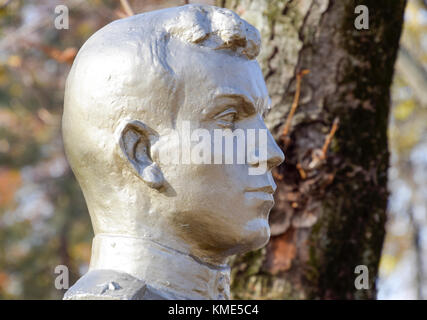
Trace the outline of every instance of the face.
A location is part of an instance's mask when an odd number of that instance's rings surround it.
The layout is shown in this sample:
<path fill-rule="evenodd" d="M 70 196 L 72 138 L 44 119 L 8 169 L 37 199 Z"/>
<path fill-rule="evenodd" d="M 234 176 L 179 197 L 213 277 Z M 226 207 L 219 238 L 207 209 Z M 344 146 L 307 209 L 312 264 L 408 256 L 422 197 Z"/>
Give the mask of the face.
<path fill-rule="evenodd" d="M 183 164 L 182 157 L 180 163 L 164 164 L 164 159 L 152 159 L 160 163 L 160 167 L 167 182 L 167 192 L 162 193 L 160 201 L 156 202 L 160 211 L 167 216 L 173 227 L 173 232 L 188 244 L 193 254 L 200 257 L 215 256 L 220 259 L 229 255 L 255 249 L 264 245 L 269 238 L 268 214 L 274 203 L 273 196 L 276 187 L 270 170 L 284 160 L 284 155 L 265 126 L 262 115 L 268 106 L 269 98 L 263 77 L 257 62 L 215 51 L 204 52 L 182 49 L 169 61 L 175 68 L 180 76 L 185 98 L 180 101 L 174 129 L 180 132 L 181 144 L 177 142 L 176 132 L 166 128 L 159 133 L 160 138 L 153 147 L 160 154 L 187 156 L 182 151 L 183 132 L 189 125 L 193 133 L 195 129 L 201 129 L 211 137 L 215 137 L 215 131 L 227 129 L 247 133 L 249 129 L 260 130 L 266 132 L 266 157 L 263 162 L 253 160 L 241 162 L 236 159 L 241 152 L 245 152 L 235 138 L 233 143 L 234 159 L 233 163 L 223 164 L 195 163 Z M 267 169 L 263 174 L 251 174 L 249 169 L 262 165 Z M 217 154 L 219 149 L 211 145 L 211 160 Z M 201 139 L 192 142 L 190 151 L 194 152 L 194 147 Z M 214 140 L 203 140 L 210 143 Z M 245 144 L 250 140 L 246 137 Z M 256 155 L 261 151 L 256 149 Z"/>

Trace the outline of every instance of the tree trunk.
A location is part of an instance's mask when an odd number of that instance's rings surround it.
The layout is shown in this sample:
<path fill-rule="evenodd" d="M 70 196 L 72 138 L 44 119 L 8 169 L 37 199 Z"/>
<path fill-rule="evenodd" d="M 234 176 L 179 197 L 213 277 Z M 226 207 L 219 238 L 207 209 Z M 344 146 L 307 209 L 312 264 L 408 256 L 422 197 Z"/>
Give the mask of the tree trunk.
<path fill-rule="evenodd" d="M 278 188 L 275 195 L 276 205 L 270 216 L 272 236 L 267 248 L 234 258 L 232 290 L 234 298 L 253 299 L 373 299 L 376 295 L 375 283 L 385 230 L 387 195 L 387 173 L 389 158 L 387 142 L 387 129 L 390 100 L 390 90 L 403 20 L 405 0 L 367 0 L 363 1 L 337 0 L 224 0 L 216 4 L 232 9 L 260 30 L 263 40 L 263 49 L 259 57 L 272 101 L 272 110 L 266 117 L 266 123 L 285 152 L 286 160 L 275 172 Z M 302 78 L 300 100 L 289 132 L 284 138 L 283 131 L 297 87 L 296 74 L 306 68 L 311 72 Z M 363 4 L 369 8 L 369 30 L 357 30 L 354 25 L 356 17 L 355 6 Z M 369 289 L 355 289 L 355 267 L 363 264 L 369 269 Z M 331 143 L 325 143 L 335 120 L 339 120 L 338 131 L 330 133 Z"/>

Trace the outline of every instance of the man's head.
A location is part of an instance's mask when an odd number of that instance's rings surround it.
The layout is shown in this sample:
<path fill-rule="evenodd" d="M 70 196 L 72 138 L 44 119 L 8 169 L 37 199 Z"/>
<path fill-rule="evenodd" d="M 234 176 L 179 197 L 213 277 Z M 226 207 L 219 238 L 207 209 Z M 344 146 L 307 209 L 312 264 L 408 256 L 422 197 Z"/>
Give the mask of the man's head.
<path fill-rule="evenodd" d="M 72 168 L 82 188 L 88 206 L 95 232 L 145 237 L 202 258 L 220 260 L 228 255 L 257 248 L 265 244 L 269 237 L 268 213 L 273 204 L 272 195 L 275 187 L 270 170 L 283 161 L 283 155 L 268 131 L 265 146 L 267 150 L 265 159 L 240 163 L 221 164 L 170 162 L 161 159 L 161 155 L 179 155 L 180 159 L 189 155 L 184 151 L 182 132 L 187 125 L 214 136 L 214 131 L 220 129 L 240 130 L 247 134 L 249 129 L 266 130 L 261 116 L 269 105 L 269 96 L 258 64 L 254 59 L 260 50 L 260 39 L 258 31 L 231 11 L 210 6 L 188 5 L 138 15 L 113 22 L 97 32 L 81 48 L 67 80 L 63 121 L 63 133 L 66 152 Z M 268 169 L 261 175 L 249 175 L 248 168 L 263 165 Z M 236 140 L 232 148 L 239 153 L 237 144 Z M 212 146 L 212 159 L 217 151 Z"/>

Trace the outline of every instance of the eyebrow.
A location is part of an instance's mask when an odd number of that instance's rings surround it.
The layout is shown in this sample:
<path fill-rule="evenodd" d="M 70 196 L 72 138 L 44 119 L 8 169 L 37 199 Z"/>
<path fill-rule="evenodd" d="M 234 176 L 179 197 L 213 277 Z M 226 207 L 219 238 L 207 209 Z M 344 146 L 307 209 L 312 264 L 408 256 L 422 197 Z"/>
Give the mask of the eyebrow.
<path fill-rule="evenodd" d="M 215 102 L 218 102 L 218 100 L 225 99 L 223 100 L 229 99 L 235 105 L 239 104 L 244 103 L 245 111 L 256 112 L 262 114 L 269 109 L 269 99 L 265 99 L 261 98 L 255 101 L 251 98 L 246 95 L 237 93 L 229 93 L 225 94 L 221 94 L 217 95 L 214 99 Z M 226 103 L 220 104 L 213 109 L 210 114 L 215 111 L 218 111 L 222 109 Z"/>

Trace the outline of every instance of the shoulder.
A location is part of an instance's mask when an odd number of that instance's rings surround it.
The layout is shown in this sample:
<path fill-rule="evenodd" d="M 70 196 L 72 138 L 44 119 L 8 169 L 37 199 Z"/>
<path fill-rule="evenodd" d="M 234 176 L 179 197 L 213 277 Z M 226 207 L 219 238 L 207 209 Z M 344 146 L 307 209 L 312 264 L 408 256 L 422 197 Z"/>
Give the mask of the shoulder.
<path fill-rule="evenodd" d="M 113 270 L 92 270 L 87 273 L 76 282 L 65 294 L 63 300 L 105 300 L 137 300 L 148 299 L 144 296 L 148 294 L 145 282 L 126 273 Z"/>
<path fill-rule="evenodd" d="M 179 296 L 168 291 L 155 288 L 149 285 L 144 281 L 137 278 L 127 273 L 113 270 L 100 269 L 90 271 L 78 280 L 72 287 L 68 289 L 63 298 L 65 300 L 169 300 L 186 299 L 183 297 Z"/>

